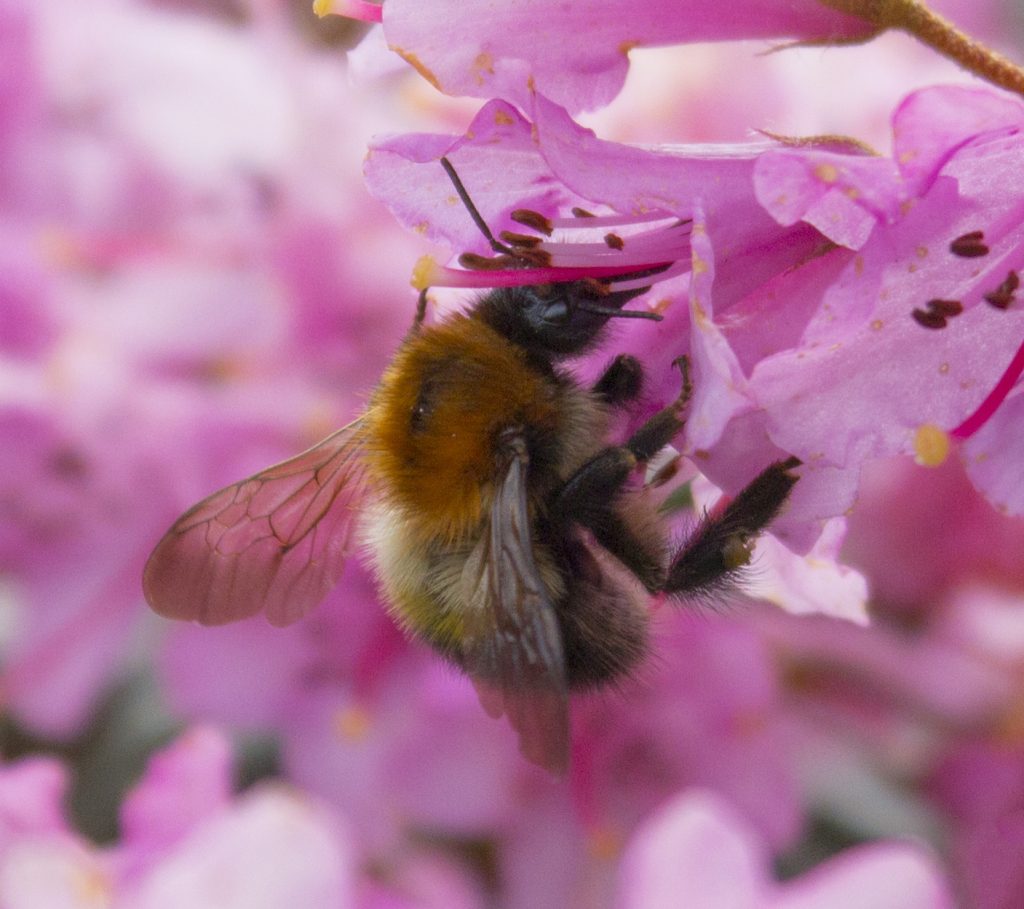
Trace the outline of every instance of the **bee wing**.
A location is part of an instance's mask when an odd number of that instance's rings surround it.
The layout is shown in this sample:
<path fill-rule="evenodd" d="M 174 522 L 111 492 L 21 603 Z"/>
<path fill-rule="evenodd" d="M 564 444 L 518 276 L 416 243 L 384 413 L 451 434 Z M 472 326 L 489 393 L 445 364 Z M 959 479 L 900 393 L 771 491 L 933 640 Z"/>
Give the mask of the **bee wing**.
<path fill-rule="evenodd" d="M 556 773 L 564 773 L 568 763 L 568 704 L 563 647 L 557 620 L 535 561 L 527 507 L 526 486 L 528 454 L 521 435 L 509 440 L 509 467 L 496 490 L 490 516 L 490 527 L 467 561 L 463 579 L 469 609 L 465 618 L 463 641 L 466 668 L 474 682 L 484 708 L 495 718 L 505 713 L 519 736 L 520 750 L 527 759 Z"/>
<path fill-rule="evenodd" d="M 365 443 L 362 420 L 356 420 L 301 454 L 213 494 L 182 515 L 156 546 L 146 565 L 143 577 L 144 596 L 159 615 L 217 626 L 263 611 L 273 625 L 283 626 L 296 620 L 321 601 L 339 580 L 347 557 L 353 548 L 358 507 L 367 485 L 361 450 Z"/>

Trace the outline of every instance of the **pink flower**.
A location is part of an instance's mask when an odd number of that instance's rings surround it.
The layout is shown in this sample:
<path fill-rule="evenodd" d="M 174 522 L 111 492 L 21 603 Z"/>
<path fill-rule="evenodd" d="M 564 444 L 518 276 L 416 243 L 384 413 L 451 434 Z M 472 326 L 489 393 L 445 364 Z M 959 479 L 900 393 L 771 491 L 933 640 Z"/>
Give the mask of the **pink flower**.
<path fill-rule="evenodd" d="M 63 779 L 57 762 L 22 763 L 0 768 L 0 793 L 16 784 L 22 792 L 17 803 L 1 809 L 4 827 L 0 845 L 0 902 L 12 909 L 103 906 L 151 908 L 178 906 L 262 907 L 268 909 L 297 905 L 335 909 L 354 897 L 353 856 L 345 830 L 322 808 L 284 788 L 264 787 L 231 801 L 229 753 L 226 742 L 210 729 L 195 729 L 157 757 L 125 806 L 123 843 L 102 851 L 78 836 L 62 820 Z"/>
<path fill-rule="evenodd" d="M 265 783 L 235 797 L 231 792 L 231 755 L 227 740 L 212 728 L 196 727 L 152 758 L 141 780 L 128 794 L 122 809 L 120 843 L 98 849 L 74 832 L 63 817 L 66 774 L 55 760 L 34 759 L 0 767 L 0 903 L 7 909 L 75 909 L 106 905 L 115 909 L 169 909 L 186 906 L 196 909 L 337 909 L 341 908 L 472 909 L 481 905 L 478 891 L 456 867 L 427 852 L 414 851 L 394 863 L 386 879 L 375 879 L 357 872 L 358 855 L 345 822 L 307 794 L 280 784 Z"/>
<path fill-rule="evenodd" d="M 758 2 L 731 3 L 727 10 L 706 0 L 647 3 L 641 6 L 625 2 L 580 2 L 559 6 L 537 0 L 518 0 L 476 9 L 459 3 L 386 0 L 380 8 L 370 3 L 345 0 L 320 0 L 314 5 L 320 15 L 331 13 L 382 22 L 387 44 L 439 89 L 449 94 L 486 98 L 501 97 L 523 105 L 535 89 L 572 111 L 596 109 L 610 102 L 621 88 L 628 70 L 628 53 L 632 48 L 691 42 L 760 39 L 841 40 L 869 36 L 874 27 L 854 17 L 831 10 L 813 0 L 800 0 L 768 9 Z"/>
<path fill-rule="evenodd" d="M 659 810 L 630 841 L 620 869 L 618 909 L 659 909 L 680 906 L 729 906 L 738 909 L 801 909 L 826 906 L 838 909 L 870 906 L 874 909 L 951 909 L 954 901 L 933 859 L 924 849 L 910 843 L 883 842 L 846 850 L 797 879 L 782 885 L 772 881 L 768 871 L 769 858 L 758 838 L 728 804 L 711 792 L 696 790 L 678 795 Z"/>
<path fill-rule="evenodd" d="M 1000 419 L 963 447 L 969 464 L 991 461 L 975 473 L 979 485 L 1005 510 L 1019 512 L 1024 504 L 1006 478 L 1013 465 L 1012 411 L 999 411 L 1024 367 L 1020 349 L 1024 323 L 1011 286 L 1024 241 L 1024 214 L 1006 189 L 1020 174 L 1024 105 L 978 89 L 936 88 L 911 95 L 893 116 L 897 177 L 886 161 L 852 159 L 853 169 L 832 155 L 800 150 L 776 151 L 763 156 L 755 173 L 759 197 L 784 224 L 795 218 L 774 200 L 803 198 L 803 215 L 835 240 L 859 249 L 823 291 L 811 285 L 802 292 L 798 276 L 777 291 L 795 295 L 810 291 L 823 301 L 796 344 L 765 358 L 755 366 L 750 379 L 767 417 L 767 431 L 776 442 L 810 462 L 844 471 L 870 458 L 897 452 L 915 453 L 924 463 L 940 462 L 952 439 L 973 437 L 995 413 Z M 802 176 L 782 166 L 784 162 L 801 162 Z"/>
<path fill-rule="evenodd" d="M 355 230 L 376 250 L 393 243 L 412 259 L 386 218 L 353 180 L 371 119 L 366 109 L 293 88 L 321 84 L 325 61 L 302 55 L 269 7 L 243 27 L 149 5 L 103 1 L 89 7 L 59 2 L 27 12 L 0 4 L 0 57 L 18 73 L 17 90 L 0 94 L 0 321 L 0 421 L 6 443 L 0 456 L 0 566 L 12 582 L 11 619 L 4 637 L 0 700 L 26 726 L 49 737 L 68 738 L 82 730 L 105 687 L 122 671 L 144 611 L 139 579 L 145 557 L 175 514 L 217 486 L 304 447 L 344 422 L 371 385 L 415 306 L 403 274 L 381 268 L 342 239 Z M 300 153 L 304 143 L 334 147 L 331 156 Z"/>
<path fill-rule="evenodd" d="M 673 359 L 688 349 L 696 388 L 687 427 L 687 448 L 700 456 L 701 470 L 731 493 L 762 463 L 792 452 L 804 462 L 802 477 L 778 529 L 793 546 L 808 549 L 822 521 L 845 513 L 855 499 L 858 474 L 866 460 L 904 451 L 934 464 L 960 439 L 978 482 L 1007 511 L 1024 507 L 1012 480 L 1013 410 L 1000 411 L 1024 369 L 1024 318 L 1015 300 L 1022 214 L 1006 189 L 1019 175 L 1024 106 L 979 89 L 937 88 L 911 95 L 894 114 L 895 156 L 891 161 L 833 145 L 804 148 L 740 147 L 696 154 L 656 152 L 600 141 L 540 95 L 532 98 L 532 124 L 509 106 L 494 101 L 479 113 L 466 137 L 408 136 L 379 142 L 366 165 L 370 184 L 406 223 L 420 225 L 460 249 L 481 249 L 473 224 L 459 206 L 436 210 L 447 179 L 435 160 L 447 154 L 476 196 L 485 221 L 501 228 L 513 208 L 535 208 L 547 215 L 564 206 L 609 206 L 623 222 L 650 211 L 676 215 L 689 225 L 688 243 L 667 251 L 668 275 L 690 268 L 690 279 L 656 285 L 663 324 L 636 327 L 621 347 L 644 355 L 662 403 L 669 398 Z M 460 283 L 450 272 L 434 272 L 436 283 Z M 520 269 L 511 280 L 531 281 L 531 270 Z M 670 305 L 685 293 L 689 307 Z M 604 258 L 580 263 L 598 269 Z"/>

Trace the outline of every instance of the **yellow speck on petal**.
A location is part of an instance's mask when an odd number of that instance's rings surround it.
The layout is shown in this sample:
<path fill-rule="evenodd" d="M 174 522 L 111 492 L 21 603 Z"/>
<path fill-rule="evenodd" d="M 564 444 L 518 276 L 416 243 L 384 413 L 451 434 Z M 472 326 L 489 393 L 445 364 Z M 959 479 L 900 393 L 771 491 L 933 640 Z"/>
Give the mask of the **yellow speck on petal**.
<path fill-rule="evenodd" d="M 40 230 L 38 234 L 38 240 L 41 256 L 56 268 L 82 268 L 86 266 L 87 260 L 83 246 L 70 231 L 57 227 L 47 227 Z"/>
<path fill-rule="evenodd" d="M 1024 742 L 1024 701 L 1019 699 L 1011 703 L 1001 717 L 997 720 L 994 731 L 995 740 L 1000 744 L 1017 747 Z"/>
<path fill-rule="evenodd" d="M 76 905 L 84 907 L 94 906 L 98 909 L 111 906 L 113 893 L 112 883 L 105 873 L 100 868 L 93 866 L 75 869 L 74 887 L 76 899 Z"/>
<path fill-rule="evenodd" d="M 443 91 L 440 82 L 430 69 L 425 66 L 414 54 L 394 45 L 389 45 L 389 49 L 391 50 L 408 63 L 435 88 L 439 91 Z"/>
<path fill-rule="evenodd" d="M 950 364 L 947 362 L 942 362 L 939 367 L 938 370 L 940 374 L 945 375 L 949 373 L 950 368 Z"/>
<path fill-rule="evenodd" d="M 917 256 L 922 259 L 927 257 L 929 252 L 928 247 L 924 246 L 918 246 L 915 250 Z"/>
<path fill-rule="evenodd" d="M 751 738 L 763 732 L 768 724 L 763 711 L 753 709 L 737 710 L 732 716 L 729 722 L 730 731 L 738 738 Z"/>
<path fill-rule="evenodd" d="M 607 824 L 602 824 L 589 831 L 587 837 L 587 850 L 593 858 L 606 861 L 615 861 L 619 856 L 623 846 L 623 837 L 620 831 Z"/>
<path fill-rule="evenodd" d="M 485 75 L 494 75 L 493 57 L 485 52 L 481 52 L 474 60 L 472 66 L 477 83 L 480 87 L 485 84 Z"/>
<path fill-rule="evenodd" d="M 413 288 L 421 291 L 430 287 L 434 276 L 438 267 L 436 262 L 430 255 L 425 255 L 420 257 L 414 266 L 410 282 Z"/>
<path fill-rule="evenodd" d="M 855 201 L 860 198 L 860 194 L 858 189 L 854 187 L 847 187 L 844 191 L 845 195 L 850 199 Z"/>
<path fill-rule="evenodd" d="M 512 125 L 514 122 L 513 118 L 505 111 L 500 109 L 495 112 L 494 121 L 496 125 L 503 126 Z"/>
<path fill-rule="evenodd" d="M 352 705 L 337 712 L 334 718 L 334 730 L 342 740 L 349 743 L 356 743 L 365 739 L 371 726 L 371 718 L 369 712 L 363 707 Z"/>
<path fill-rule="evenodd" d="M 628 56 L 629 52 L 641 43 L 638 41 L 631 41 L 627 40 L 620 43 L 618 47 L 619 52 L 625 56 Z"/>
<path fill-rule="evenodd" d="M 697 298 L 693 296 L 691 291 L 691 302 L 693 323 L 699 330 L 708 331 L 711 325 L 707 312 Z"/>
<path fill-rule="evenodd" d="M 913 149 L 907 149 L 900 154 L 898 159 L 901 164 L 906 164 L 914 160 L 917 156 L 917 151 Z"/>
<path fill-rule="evenodd" d="M 922 425 L 916 430 L 913 444 L 915 455 L 915 461 L 922 466 L 933 467 L 939 466 L 945 462 L 949 454 L 951 444 L 949 434 L 937 425 L 928 423 Z"/>
<path fill-rule="evenodd" d="M 673 305 L 673 300 L 667 297 L 663 297 L 656 301 L 652 307 L 652 311 L 659 314 L 663 314 Z"/>
<path fill-rule="evenodd" d="M 833 183 L 839 178 L 839 171 L 835 166 L 829 163 L 824 163 L 817 165 L 814 169 L 815 175 L 822 181 L 828 183 Z"/>
<path fill-rule="evenodd" d="M 692 258 L 692 274 L 695 276 L 703 274 L 708 271 L 708 266 L 705 261 L 695 254 Z"/>
<path fill-rule="evenodd" d="M 870 328 L 875 331 L 879 331 L 883 328 L 884 324 L 883 320 L 879 319 L 874 319 L 870 324 Z"/>
<path fill-rule="evenodd" d="M 859 255 L 854 258 L 854 270 L 856 275 L 859 276 L 863 273 L 864 269 L 864 260 L 862 256 Z"/>

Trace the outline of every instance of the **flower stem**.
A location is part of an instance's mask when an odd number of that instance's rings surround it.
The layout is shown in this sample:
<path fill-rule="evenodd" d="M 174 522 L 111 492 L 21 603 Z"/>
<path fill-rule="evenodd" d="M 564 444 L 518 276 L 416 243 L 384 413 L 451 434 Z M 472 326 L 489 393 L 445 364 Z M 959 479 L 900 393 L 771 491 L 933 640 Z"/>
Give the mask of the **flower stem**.
<path fill-rule="evenodd" d="M 899 29 L 912 35 L 920 41 L 968 70 L 993 84 L 1024 96 L 1024 69 L 964 33 L 949 21 L 931 10 L 920 0 L 818 0 L 823 5 L 863 19 L 884 29 Z"/>

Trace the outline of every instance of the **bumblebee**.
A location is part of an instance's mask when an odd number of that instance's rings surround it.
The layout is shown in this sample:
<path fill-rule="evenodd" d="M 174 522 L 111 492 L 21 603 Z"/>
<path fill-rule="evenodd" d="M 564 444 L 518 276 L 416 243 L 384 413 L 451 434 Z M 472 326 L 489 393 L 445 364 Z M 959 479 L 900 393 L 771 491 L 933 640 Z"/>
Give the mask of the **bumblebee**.
<path fill-rule="evenodd" d="M 681 360 L 681 394 L 620 444 L 608 444 L 610 418 L 639 399 L 645 376 L 636 357 L 617 355 L 594 384 L 584 385 L 565 369 L 566 362 L 599 346 L 611 318 L 638 315 L 623 307 L 649 287 L 615 290 L 587 279 L 493 289 L 467 309 L 433 325 L 425 325 L 426 293 L 421 293 L 414 323 L 381 379 L 363 415 L 304 453 L 213 494 L 181 516 L 155 548 L 144 570 L 143 587 L 149 604 L 160 615 L 218 625 L 262 612 L 275 626 L 292 623 L 317 604 L 335 586 L 352 551 L 365 546 L 392 615 L 412 636 L 427 643 L 472 678 L 484 707 L 493 717 L 508 714 L 526 758 L 557 773 L 566 770 L 569 747 L 568 693 L 622 680 L 642 661 L 647 649 L 650 594 L 698 598 L 719 587 L 749 560 L 749 544 L 777 515 L 795 482 L 796 458 L 771 464 L 723 509 L 705 519 L 681 545 L 669 544 L 662 514 L 636 478 L 682 429 L 690 386 L 685 358 Z M 461 198 L 493 246 L 529 267 L 529 257 L 493 239 L 448 161 L 442 160 Z"/>

